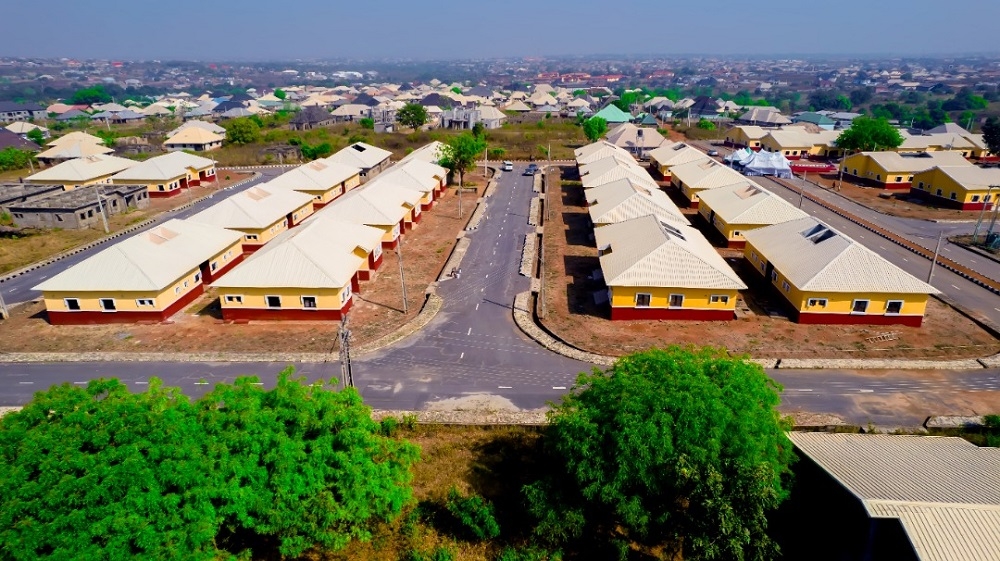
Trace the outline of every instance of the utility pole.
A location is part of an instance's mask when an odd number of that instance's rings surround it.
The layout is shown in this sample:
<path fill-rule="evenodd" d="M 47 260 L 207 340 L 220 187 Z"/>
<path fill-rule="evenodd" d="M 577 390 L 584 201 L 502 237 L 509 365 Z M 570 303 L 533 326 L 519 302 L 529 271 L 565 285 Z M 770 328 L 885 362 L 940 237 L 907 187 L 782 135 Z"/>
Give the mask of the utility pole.
<path fill-rule="evenodd" d="M 407 299 L 403 261 L 402 254 L 402 248 L 403 240 L 401 235 L 398 239 L 398 243 L 396 248 L 396 252 L 401 282 L 401 286 L 403 305 L 403 313 L 406 314 L 408 310 Z"/>
<path fill-rule="evenodd" d="M 937 241 L 929 272 L 927 279 L 927 284 L 930 284 L 932 280 L 936 263 L 939 256 L 941 246 L 944 232 L 940 231 Z"/>
<path fill-rule="evenodd" d="M 99 207 L 99 211 L 102 220 L 105 233 L 109 233 L 109 227 L 107 218 L 105 214 L 100 192 L 100 185 L 95 186 L 95 193 L 97 198 L 97 202 Z"/>
<path fill-rule="evenodd" d="M 345 315 L 342 320 L 339 331 L 340 351 L 342 387 L 354 387 L 351 359 L 350 356 L 350 331 L 347 326 L 348 317 Z"/>
<path fill-rule="evenodd" d="M 0 291 L 0 319 L 9 319 L 10 315 L 7 307 L 3 298 L 2 291 Z"/>

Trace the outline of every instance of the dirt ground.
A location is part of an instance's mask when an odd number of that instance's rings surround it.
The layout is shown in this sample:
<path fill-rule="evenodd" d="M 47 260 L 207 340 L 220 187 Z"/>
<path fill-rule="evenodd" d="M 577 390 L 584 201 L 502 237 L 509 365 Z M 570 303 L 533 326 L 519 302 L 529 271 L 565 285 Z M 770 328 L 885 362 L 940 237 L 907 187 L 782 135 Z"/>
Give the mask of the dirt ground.
<path fill-rule="evenodd" d="M 979 211 L 965 211 L 934 206 L 933 204 L 910 197 L 909 191 L 890 191 L 863 185 L 859 182 L 855 182 L 845 176 L 840 194 L 866 206 L 882 213 L 900 217 L 930 220 L 974 220 L 979 216 Z M 809 174 L 806 179 L 827 189 L 832 189 L 836 183 L 838 178 L 837 174 Z M 884 199 L 881 194 L 890 195 Z"/>
<path fill-rule="evenodd" d="M 0 248 L 0 274 L 12 271 L 106 236 L 102 226 L 99 222 L 94 228 L 78 230 L 64 230 L 60 229 L 40 230 L 33 234 L 14 238 L 4 238 Z M 177 196 L 166 198 L 150 198 L 149 207 L 135 210 L 109 217 L 109 230 L 113 233 L 204 196 L 222 189 L 249 177 L 250 173 L 241 173 L 229 171 L 219 171 L 219 181 L 203 186 L 193 187 Z"/>
<path fill-rule="evenodd" d="M 547 329 L 571 344 L 587 351 L 617 356 L 664 344 L 688 344 L 722 346 L 735 353 L 746 353 L 762 358 L 947 358 L 986 356 L 1000 351 L 1000 342 L 966 318 L 937 300 L 931 299 L 922 327 L 888 326 L 805 325 L 790 321 L 787 307 L 780 295 L 748 267 L 738 251 L 719 249 L 721 253 L 750 288 L 741 295 L 737 320 L 722 322 L 684 321 L 610 321 L 609 306 L 594 304 L 593 293 L 605 289 L 603 282 L 590 279 L 589 275 L 600 267 L 596 249 L 592 243 L 579 182 L 568 181 L 545 200 L 552 205 L 550 222 L 545 225 L 545 316 L 542 322 Z M 720 240 L 709 232 L 708 239 L 715 243 Z"/>
<path fill-rule="evenodd" d="M 331 352 L 337 350 L 336 337 L 340 322 L 255 321 L 244 325 L 224 324 L 219 311 L 218 296 L 212 288 L 204 296 L 164 324 L 142 325 L 52 326 L 45 320 L 43 303 L 34 303 L 14 308 L 11 319 L 0 322 L 0 352 L 140 351 L 145 352 Z M 402 311 L 402 298 L 397 258 L 394 250 L 385 250 L 382 265 L 373 280 L 363 282 L 348 318 L 355 346 L 373 340 L 391 332 L 416 315 L 421 308 L 428 285 L 435 280 L 456 241 L 456 236 L 472 214 L 477 196 L 486 188 L 481 174 L 466 174 L 467 192 L 463 194 L 464 218 L 458 219 L 458 198 L 451 188 L 432 210 L 424 213 L 421 223 L 404 236 L 403 256 L 408 308 L 406 315 Z"/>

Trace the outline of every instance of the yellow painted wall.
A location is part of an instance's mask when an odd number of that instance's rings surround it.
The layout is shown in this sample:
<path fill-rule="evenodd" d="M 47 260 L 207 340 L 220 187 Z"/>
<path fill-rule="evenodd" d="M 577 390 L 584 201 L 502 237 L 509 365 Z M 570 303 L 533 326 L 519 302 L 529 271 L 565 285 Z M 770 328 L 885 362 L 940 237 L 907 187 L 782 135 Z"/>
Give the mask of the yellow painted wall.
<path fill-rule="evenodd" d="M 642 293 L 651 295 L 649 308 L 668 308 L 670 294 L 684 294 L 684 300 L 681 309 L 728 310 L 735 310 L 738 291 L 734 289 L 730 290 L 721 289 L 678 288 L 656 287 L 613 287 L 611 287 L 611 307 L 621 307 L 632 308 L 636 307 L 636 295 Z M 724 303 L 720 302 L 713 303 L 709 300 L 714 295 L 728 296 L 728 302 Z"/>
<path fill-rule="evenodd" d="M 277 236 L 288 229 L 287 221 L 284 217 L 265 228 L 260 229 L 254 228 L 231 228 L 244 233 L 244 243 L 255 245 L 262 245 L 268 243 Z M 256 236 L 256 239 L 251 238 L 248 236 Z"/>
<path fill-rule="evenodd" d="M 865 315 L 885 315 L 887 302 L 891 300 L 903 300 L 903 305 L 899 315 L 921 316 L 925 313 L 928 294 L 881 293 L 863 292 L 805 292 L 800 290 L 779 271 L 775 269 L 775 279 L 767 279 L 794 308 L 802 312 L 851 314 L 854 300 L 870 300 Z M 762 277 L 766 270 L 766 258 L 748 242 L 744 249 L 744 256 Z M 827 299 L 826 306 L 809 306 L 809 299 Z M 784 289 L 787 282 L 788 290 Z"/>
<path fill-rule="evenodd" d="M 740 127 L 735 127 L 726 132 L 726 140 L 731 143 L 747 146 L 753 148 L 761 146 L 761 138 L 751 139 L 745 131 Z"/>
<path fill-rule="evenodd" d="M 890 170 L 883 167 L 866 155 L 860 153 L 849 156 L 843 160 L 844 173 L 862 178 L 884 183 L 901 183 L 910 182 L 915 175 L 911 172 L 903 170 Z"/>
<path fill-rule="evenodd" d="M 359 173 L 344 181 L 341 185 L 343 188 L 345 193 L 350 191 L 357 187 L 361 184 L 360 173 Z"/>
<path fill-rule="evenodd" d="M 197 287 L 202 284 L 199 270 L 194 268 L 161 292 L 105 291 L 96 292 L 48 291 L 43 292 L 43 296 L 47 310 L 56 312 L 69 311 L 65 305 L 64 298 L 77 298 L 80 303 L 81 311 L 102 311 L 99 303 L 99 299 L 114 298 L 117 311 L 144 311 L 151 312 L 164 310 Z M 154 299 L 154 306 L 138 306 L 136 299 Z"/>
<path fill-rule="evenodd" d="M 730 224 L 717 215 L 710 219 L 712 209 L 702 201 L 700 202 L 698 211 L 706 221 L 710 224 L 729 241 L 744 241 L 743 232 L 767 226 L 763 224 Z"/>
<path fill-rule="evenodd" d="M 978 203 L 990 200 L 995 201 L 1000 194 L 1000 190 L 994 189 L 991 194 L 988 188 L 970 189 L 936 168 L 914 174 L 913 188 L 927 192 L 932 195 L 965 203 Z M 941 189 L 941 194 L 936 193 Z"/>
<path fill-rule="evenodd" d="M 228 288 L 220 289 L 220 303 L 223 308 L 229 308 L 268 309 L 266 296 L 279 296 L 281 300 L 281 309 L 307 309 L 302 306 L 301 296 L 316 296 L 316 310 L 340 310 L 350 298 L 351 294 L 350 282 L 346 286 L 338 288 L 259 288 L 255 287 L 239 288 Z M 242 303 L 233 301 L 226 296 L 238 296 L 242 297 Z"/>
<path fill-rule="evenodd" d="M 112 184 L 112 174 L 106 175 L 82 181 L 45 180 L 38 180 L 26 179 L 26 182 L 31 184 L 46 185 L 64 185 L 66 191 L 72 190 L 77 187 L 80 187 L 99 184 Z"/>
<path fill-rule="evenodd" d="M 311 200 L 304 205 L 293 211 L 292 216 L 293 223 L 298 224 L 303 220 L 308 217 L 312 215 L 315 211 L 314 206 Z"/>

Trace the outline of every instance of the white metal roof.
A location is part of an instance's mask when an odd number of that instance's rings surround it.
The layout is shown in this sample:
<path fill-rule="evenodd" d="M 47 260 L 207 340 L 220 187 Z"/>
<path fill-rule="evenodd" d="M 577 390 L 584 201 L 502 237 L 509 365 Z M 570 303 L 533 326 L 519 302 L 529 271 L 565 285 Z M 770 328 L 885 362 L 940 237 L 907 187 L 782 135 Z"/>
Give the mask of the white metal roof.
<path fill-rule="evenodd" d="M 743 237 L 799 289 L 808 291 L 937 294 L 938 290 L 914 277 L 852 239 L 812 217 L 807 217 L 744 232 Z"/>
<path fill-rule="evenodd" d="M 189 218 L 193 222 L 204 223 L 226 228 L 239 229 L 260 229 L 268 227 L 314 200 L 311 195 L 291 190 L 269 188 L 267 182 L 228 197 Z"/>
<path fill-rule="evenodd" d="M 62 144 L 80 142 L 88 142 L 94 144 L 103 144 L 103 139 L 93 135 L 80 131 L 73 131 L 63 136 L 49 140 L 46 144 L 48 146 L 58 146 Z"/>
<path fill-rule="evenodd" d="M 80 158 L 94 155 L 109 154 L 115 150 L 99 144 L 93 143 L 86 141 L 77 141 L 75 142 L 65 142 L 47 149 L 37 154 L 35 158 L 48 159 L 67 159 Z"/>
<path fill-rule="evenodd" d="M 710 189 L 738 183 L 744 183 L 748 180 L 740 173 L 713 159 L 705 159 L 674 166 L 670 169 L 672 176 L 690 188 L 695 189 Z"/>
<path fill-rule="evenodd" d="M 248 288 L 341 288 L 348 285 L 365 260 L 356 250 L 360 248 L 366 255 L 380 244 L 383 232 L 376 228 L 317 216 L 295 228 L 284 232 L 221 278 L 213 283 L 215 287 L 231 289 Z"/>
<path fill-rule="evenodd" d="M 618 146 L 626 148 L 634 148 L 651 149 L 656 148 L 667 142 L 666 138 L 654 128 L 643 127 L 641 128 L 632 123 L 623 123 L 610 130 L 606 137 L 608 141 L 613 143 Z"/>
<path fill-rule="evenodd" d="M 880 151 L 878 152 L 861 152 L 845 159 L 845 163 L 856 157 L 866 157 L 876 164 L 888 173 L 914 173 L 926 170 L 936 166 L 973 166 L 970 162 L 962 156 L 960 152 L 945 151 L 925 152 L 904 154 L 890 151 Z"/>
<path fill-rule="evenodd" d="M 136 161 L 109 155 L 98 154 L 90 156 L 68 160 L 43 170 L 26 178 L 26 182 L 39 181 L 44 181 L 48 182 L 57 181 L 72 183 L 91 180 L 117 173 L 136 165 Z"/>
<path fill-rule="evenodd" d="M 364 198 L 391 208 L 395 205 L 403 209 L 404 214 L 413 208 L 419 205 L 423 192 L 401 184 L 391 179 L 387 181 L 371 181 L 358 190 Z"/>
<path fill-rule="evenodd" d="M 210 159 L 178 151 L 154 157 L 139 163 L 115 175 L 112 179 L 126 181 L 140 181 L 145 180 L 154 181 L 174 179 L 187 174 L 188 170 L 198 171 L 214 167 L 215 162 Z"/>
<path fill-rule="evenodd" d="M 600 258 L 604 278 L 608 286 L 746 289 L 745 285 L 714 248 L 697 230 L 688 226 L 676 226 L 663 224 L 654 216 L 650 215 L 596 228 L 595 237 L 598 248 L 610 248 Z"/>
<path fill-rule="evenodd" d="M 362 142 L 358 142 L 343 149 L 326 158 L 327 161 L 339 163 L 363 169 L 369 169 L 376 166 L 383 161 L 391 157 L 391 152 Z"/>
<path fill-rule="evenodd" d="M 862 502 L 869 515 L 874 518 L 899 518 L 919 558 L 925 561 L 1000 561 L 1000 449 L 976 446 L 960 438 L 899 435 L 812 433 L 793 432 L 788 436 L 799 450 L 815 462 Z"/>
<path fill-rule="evenodd" d="M 836 140 L 842 132 L 837 130 L 821 130 L 817 132 L 809 132 L 803 127 L 789 127 L 783 129 L 770 131 L 767 136 L 769 136 L 774 140 L 776 145 L 783 148 L 808 148 L 819 145 L 828 145 L 832 146 L 836 144 Z"/>
<path fill-rule="evenodd" d="M 672 143 L 674 144 L 664 145 L 649 152 L 650 159 L 661 166 L 673 167 L 695 161 L 703 160 L 708 158 L 707 154 L 693 147 L 684 143 Z"/>
<path fill-rule="evenodd" d="M 628 179 L 621 179 L 584 191 L 589 206 L 588 210 L 592 221 L 595 225 L 600 225 L 621 222 L 642 216 L 653 215 L 662 221 L 687 226 L 691 224 L 666 194 L 658 189 L 652 189 Z"/>
<path fill-rule="evenodd" d="M 953 149 L 968 149 L 974 147 L 973 143 L 968 140 L 965 136 L 966 134 L 944 132 L 944 133 L 925 134 L 913 135 L 904 129 L 900 129 L 900 133 L 904 140 L 898 149 L 900 150 L 917 149 L 925 149 L 929 147 L 949 147 Z"/>
<path fill-rule="evenodd" d="M 745 183 L 739 183 L 705 191 L 698 194 L 702 204 L 706 206 L 728 224 L 771 225 L 809 216 L 777 196 L 770 193 L 748 179 Z"/>
<path fill-rule="evenodd" d="M 175 134 L 169 137 L 164 143 L 166 145 L 181 144 L 185 145 L 190 144 L 209 144 L 223 141 L 225 137 L 200 127 L 194 126 L 181 129 Z"/>
<path fill-rule="evenodd" d="M 621 179 L 628 179 L 652 189 L 659 188 L 655 182 L 644 169 L 625 166 L 617 166 L 601 174 L 591 174 L 582 178 L 583 187 L 587 189 L 599 186 L 614 181 Z"/>
<path fill-rule="evenodd" d="M 226 131 L 223 127 L 210 122 L 193 119 L 194 120 L 187 121 L 166 135 L 172 137 L 182 130 L 193 127 L 200 128 L 216 134 L 224 135 Z"/>
<path fill-rule="evenodd" d="M 338 199 L 316 212 L 316 216 L 333 218 L 353 223 L 374 226 L 393 226 L 399 224 L 409 212 L 401 206 L 392 204 L 369 197 L 363 196 L 364 189 L 356 189 Z"/>
<path fill-rule="evenodd" d="M 759 140 L 768 134 L 768 131 L 759 126 L 751 125 L 739 125 L 731 128 L 741 130 L 746 138 L 752 140 Z"/>
<path fill-rule="evenodd" d="M 242 233 L 213 226 L 177 219 L 173 219 L 151 229 L 130 237 L 107 248 L 41 283 L 32 289 L 43 291 L 91 292 L 96 291 L 159 291 L 168 287 L 193 269 L 242 239 Z"/>
<path fill-rule="evenodd" d="M 986 190 L 991 186 L 995 187 L 1000 185 L 1000 168 L 983 168 L 976 166 L 959 165 L 961 166 L 938 166 L 937 168 L 944 174 L 950 177 L 966 189 L 969 190 Z"/>
<path fill-rule="evenodd" d="M 632 157 L 627 151 L 611 142 L 604 140 L 586 145 L 574 150 L 574 154 L 578 165 L 584 165 L 616 154 L 625 157 Z"/>
<path fill-rule="evenodd" d="M 406 162 L 414 160 L 419 160 L 435 164 L 440 161 L 443 155 L 442 151 L 443 143 L 439 141 L 433 141 L 415 150 L 400 160 L 400 162 Z"/>
<path fill-rule="evenodd" d="M 360 173 L 359 168 L 321 159 L 300 166 L 285 173 L 268 182 L 270 187 L 303 191 L 328 191 Z"/>

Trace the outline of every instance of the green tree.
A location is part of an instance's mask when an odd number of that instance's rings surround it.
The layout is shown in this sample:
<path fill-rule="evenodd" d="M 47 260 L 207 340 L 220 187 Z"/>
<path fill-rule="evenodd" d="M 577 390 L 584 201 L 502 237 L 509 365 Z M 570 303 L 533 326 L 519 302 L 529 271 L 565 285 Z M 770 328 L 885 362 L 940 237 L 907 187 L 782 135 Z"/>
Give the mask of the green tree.
<path fill-rule="evenodd" d="M 233 144 L 251 144 L 260 140 L 261 130 L 261 125 L 256 121 L 248 117 L 241 117 L 232 119 L 222 124 L 226 129 L 226 141 Z"/>
<path fill-rule="evenodd" d="M 456 94 L 462 94 L 462 90 L 460 87 L 456 86 L 453 86 L 450 91 Z"/>
<path fill-rule="evenodd" d="M 486 143 L 484 139 L 476 137 L 467 132 L 450 138 L 441 148 L 442 156 L 440 163 L 442 166 L 459 175 L 459 183 L 460 187 L 464 185 L 464 173 L 475 164 L 476 159 L 486 148 Z"/>
<path fill-rule="evenodd" d="M 837 147 L 848 152 L 865 151 L 875 151 L 895 148 L 901 145 L 904 140 L 898 129 L 894 127 L 884 118 L 871 118 L 862 116 L 854 119 L 850 127 L 842 132 L 836 140 Z"/>
<path fill-rule="evenodd" d="M 105 89 L 103 85 L 96 85 L 91 87 L 78 90 L 74 92 L 69 101 L 70 104 L 87 105 L 98 103 L 107 103 L 112 101 L 112 97 Z"/>
<path fill-rule="evenodd" d="M 583 122 L 583 130 L 585 135 L 590 142 L 595 142 L 601 138 L 608 130 L 608 125 L 606 120 L 601 117 L 592 117 Z"/>
<path fill-rule="evenodd" d="M 777 413 L 780 386 L 767 377 L 759 365 L 730 356 L 722 349 L 656 349 L 620 358 L 607 372 L 581 373 L 572 391 L 551 411 L 545 437 L 546 461 L 554 467 L 551 477 L 524 487 L 530 510 L 539 519 L 536 536 L 562 542 L 600 535 L 617 542 L 661 546 L 672 553 L 665 558 L 762 560 L 775 558 L 776 546 L 766 533 L 768 513 L 787 497 L 793 449 L 784 433 L 791 427 Z"/>
<path fill-rule="evenodd" d="M 697 128 L 704 130 L 708 130 L 710 131 L 717 129 L 714 123 L 706 119 L 702 118 L 697 122 Z"/>
<path fill-rule="evenodd" d="M 428 115 L 425 107 L 417 103 L 409 103 L 397 111 L 396 117 L 396 121 L 402 125 L 410 128 L 415 131 L 427 123 Z"/>
<path fill-rule="evenodd" d="M 375 123 L 374 119 L 370 118 L 363 118 L 359 120 L 360 126 L 364 129 L 373 130 Z"/>
<path fill-rule="evenodd" d="M 1000 154 L 1000 120 L 996 117 L 990 117 L 982 126 L 983 138 L 989 152 L 995 155 Z"/>
<path fill-rule="evenodd" d="M 20 170 L 29 167 L 29 162 L 33 161 L 34 155 L 32 152 L 11 147 L 0 150 L 0 171 Z"/>
<path fill-rule="evenodd" d="M 44 134 L 40 128 L 36 128 L 29 131 L 26 135 L 27 139 L 41 146 L 45 140 Z"/>
<path fill-rule="evenodd" d="M 480 122 L 476 122 L 472 127 L 471 131 L 474 137 L 481 139 L 485 139 L 485 129 L 484 125 Z M 539 124 L 543 123 L 539 120 Z"/>
<path fill-rule="evenodd" d="M 502 158 L 506 153 L 506 149 L 500 147 L 489 148 L 488 153 L 489 157 L 495 160 Z"/>
<path fill-rule="evenodd" d="M 871 101 L 873 94 L 873 90 L 870 88 L 860 88 L 862 89 L 852 90 L 849 95 L 849 98 L 853 106 L 860 106 Z"/>
<path fill-rule="evenodd" d="M 851 98 L 846 95 L 838 94 L 835 99 L 837 108 L 841 109 L 846 111 L 851 109 L 853 105 Z"/>
<path fill-rule="evenodd" d="M 410 499 L 410 468 L 418 455 L 414 445 L 383 437 L 357 392 L 350 388 L 338 392 L 294 378 L 292 368 L 280 373 L 274 390 L 259 388 L 255 378 L 240 378 L 232 385 L 222 384 L 193 404 L 175 388 L 165 388 L 154 378 L 145 393 L 133 394 L 117 380 L 91 382 L 86 388 L 64 384 L 39 393 L 22 411 L 0 418 L 0 557 L 7 559 L 110 559 L 143 558 L 219 559 L 234 553 L 249 557 L 297 556 L 311 546 L 338 549 L 353 539 L 366 539 L 374 521 L 392 519 Z M 268 552 L 253 552 L 252 547 L 268 547 Z"/>
<path fill-rule="evenodd" d="M 287 97 L 287 93 L 283 90 L 279 88 L 274 90 L 273 95 L 280 100 L 284 101 Z"/>

